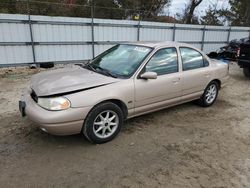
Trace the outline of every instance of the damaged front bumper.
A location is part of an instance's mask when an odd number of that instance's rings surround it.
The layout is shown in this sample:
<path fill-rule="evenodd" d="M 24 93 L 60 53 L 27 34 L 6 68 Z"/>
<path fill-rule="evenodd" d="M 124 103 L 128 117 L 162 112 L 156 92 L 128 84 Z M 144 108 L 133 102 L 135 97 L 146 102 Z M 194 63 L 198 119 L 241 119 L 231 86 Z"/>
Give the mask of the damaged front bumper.
<path fill-rule="evenodd" d="M 66 110 L 58 111 L 50 111 L 43 108 L 38 105 L 36 101 L 32 98 L 29 91 L 25 91 L 27 92 L 22 96 L 22 98 L 19 102 L 19 108 L 20 112 L 23 117 L 26 116 L 31 120 L 34 122 L 44 131 L 54 135 L 68 135 L 77 134 L 81 132 L 84 121 L 84 120 L 91 109 L 91 107 L 71 108 L 70 108 Z"/>

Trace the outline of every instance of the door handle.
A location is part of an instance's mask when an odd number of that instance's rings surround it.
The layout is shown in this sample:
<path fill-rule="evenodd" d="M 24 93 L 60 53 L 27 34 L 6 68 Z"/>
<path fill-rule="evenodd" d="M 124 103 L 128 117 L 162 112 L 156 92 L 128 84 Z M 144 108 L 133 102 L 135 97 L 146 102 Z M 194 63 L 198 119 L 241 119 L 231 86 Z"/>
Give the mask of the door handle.
<path fill-rule="evenodd" d="M 175 84 L 179 83 L 180 81 L 180 77 L 174 79 L 171 81 Z"/>

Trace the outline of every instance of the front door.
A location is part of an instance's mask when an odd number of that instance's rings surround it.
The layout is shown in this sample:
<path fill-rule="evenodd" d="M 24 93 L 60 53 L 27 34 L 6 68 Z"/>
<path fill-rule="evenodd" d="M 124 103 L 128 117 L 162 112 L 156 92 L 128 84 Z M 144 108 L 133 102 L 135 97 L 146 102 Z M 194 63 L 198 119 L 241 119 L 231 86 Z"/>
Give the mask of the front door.
<path fill-rule="evenodd" d="M 134 79 L 135 87 L 135 114 L 140 113 L 144 111 L 153 110 L 153 108 L 160 108 L 163 103 L 169 100 L 178 100 L 181 96 L 181 77 L 179 72 L 178 59 L 176 48 L 164 48 L 158 50 L 152 57 L 145 66 L 142 73 L 147 72 L 157 72 L 157 79 L 143 79 L 139 77 Z"/>

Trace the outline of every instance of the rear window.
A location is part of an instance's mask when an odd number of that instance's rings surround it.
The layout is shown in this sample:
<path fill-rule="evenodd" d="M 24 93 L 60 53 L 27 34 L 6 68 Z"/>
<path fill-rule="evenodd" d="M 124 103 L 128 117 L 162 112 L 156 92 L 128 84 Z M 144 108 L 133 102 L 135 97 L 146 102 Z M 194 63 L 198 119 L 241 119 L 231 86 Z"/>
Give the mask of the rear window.
<path fill-rule="evenodd" d="M 191 48 L 185 47 L 180 47 L 180 51 L 182 60 L 183 70 L 185 71 L 200 68 L 208 66 L 209 64 L 207 60 L 204 60 L 203 55 L 199 52 Z"/>

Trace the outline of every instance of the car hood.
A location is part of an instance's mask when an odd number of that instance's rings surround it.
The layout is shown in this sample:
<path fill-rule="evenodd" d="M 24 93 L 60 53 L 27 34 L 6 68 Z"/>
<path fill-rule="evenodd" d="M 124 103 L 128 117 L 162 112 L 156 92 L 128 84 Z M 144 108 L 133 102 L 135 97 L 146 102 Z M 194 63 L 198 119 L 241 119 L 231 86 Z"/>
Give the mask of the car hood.
<path fill-rule="evenodd" d="M 69 68 L 65 68 L 48 71 L 36 74 L 37 75 L 32 76 L 31 81 L 31 89 L 34 90 L 37 96 L 49 96 L 54 95 L 71 92 L 89 89 L 101 86 L 119 81 L 117 79 L 110 77 L 97 73 L 94 72 L 81 67 L 74 66 L 74 67 Z"/>

